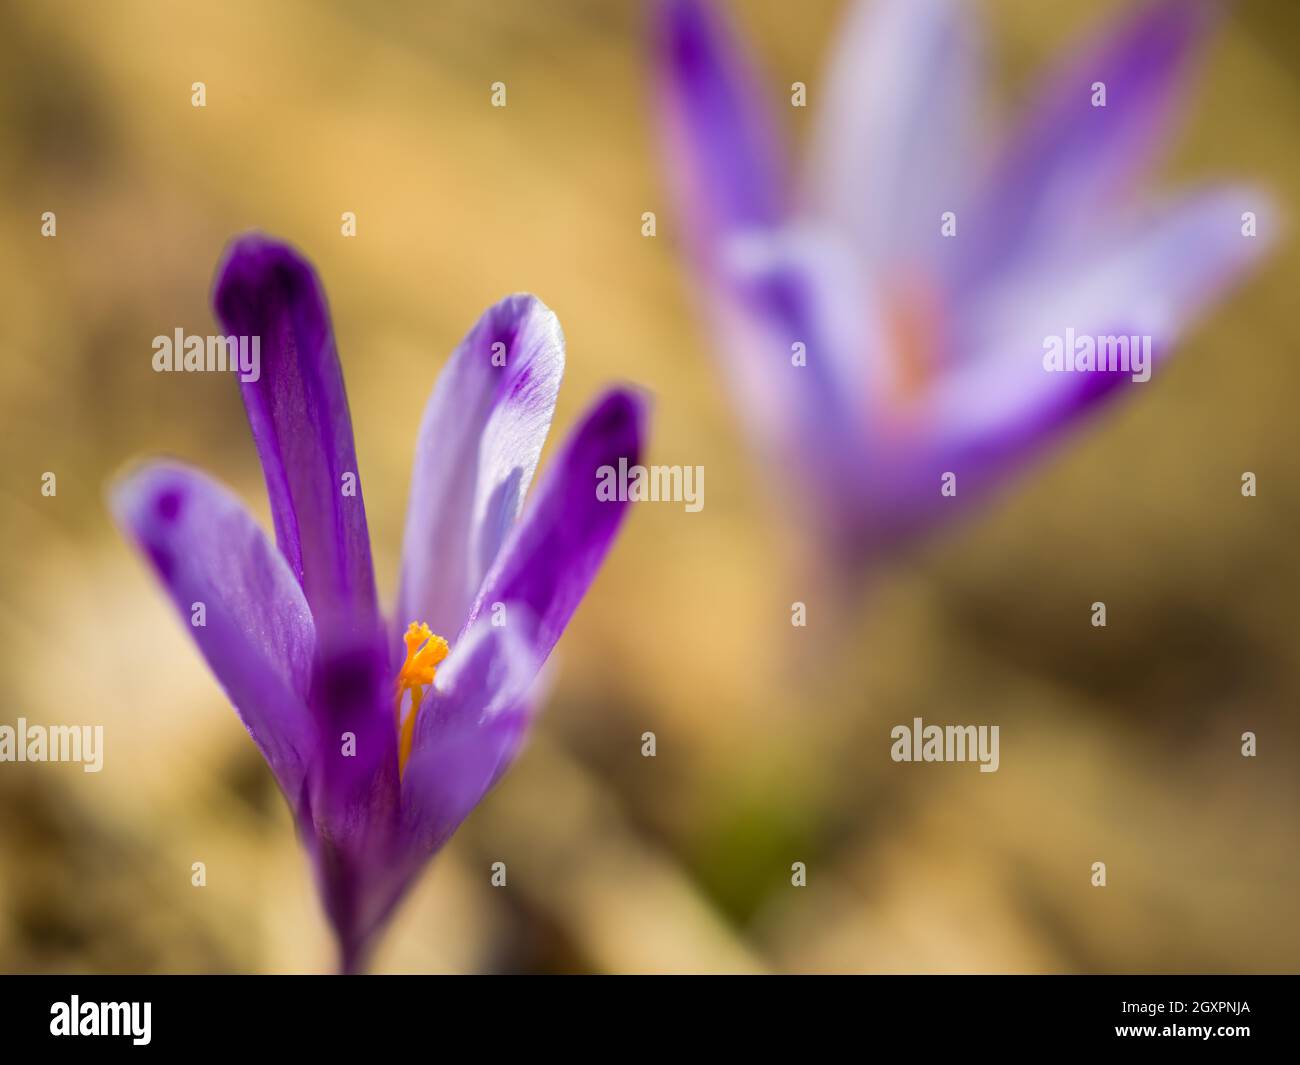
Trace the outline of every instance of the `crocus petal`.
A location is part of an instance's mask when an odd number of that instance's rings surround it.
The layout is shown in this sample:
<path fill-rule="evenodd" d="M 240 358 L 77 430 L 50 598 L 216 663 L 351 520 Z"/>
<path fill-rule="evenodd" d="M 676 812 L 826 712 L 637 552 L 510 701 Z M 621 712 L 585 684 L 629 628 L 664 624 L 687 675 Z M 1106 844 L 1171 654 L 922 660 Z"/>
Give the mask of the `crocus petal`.
<path fill-rule="evenodd" d="M 1207 308 L 1270 247 L 1272 208 L 1267 195 L 1244 186 L 1201 191 L 1136 218 L 1127 218 L 1078 260 L 1066 258 L 1000 288 L 982 307 L 968 342 L 976 353 L 972 367 L 952 376 L 951 404 L 942 423 L 964 435 L 986 431 L 1040 403 L 1052 404 L 1051 394 L 1068 375 L 1043 371 L 1044 340 L 1071 330 L 1078 336 L 1125 335 L 1152 336 L 1160 352 L 1169 352 L 1190 322 Z M 1258 237 L 1242 236 L 1241 216 L 1250 209 L 1265 221 Z"/>
<path fill-rule="evenodd" d="M 513 759 L 529 720 L 538 662 L 523 634 L 527 627 L 495 627 L 486 619 L 459 639 L 421 705 L 411 754 L 400 780 L 400 810 L 386 791 L 389 775 L 384 772 L 385 788 L 371 803 L 358 807 L 356 825 L 341 836 L 319 830 L 306 836 L 325 907 L 339 941 L 343 971 L 359 971 L 396 905 L 434 851 L 442 846 Z M 527 607 L 509 603 L 511 619 L 525 619 Z"/>
<path fill-rule="evenodd" d="M 254 233 L 234 240 L 217 272 L 213 295 L 215 311 L 228 336 L 260 337 L 261 353 L 259 379 L 241 382 L 241 390 L 266 479 L 279 546 L 300 582 L 315 619 L 319 638 L 328 643 L 377 627 L 378 614 L 367 527 L 347 400 L 323 289 L 311 265 L 291 247 Z"/>
<path fill-rule="evenodd" d="M 551 423 L 564 366 L 564 338 L 555 315 L 534 296 L 514 294 L 489 309 L 460 344 L 440 376 L 426 408 L 417 443 L 405 537 L 396 624 L 403 628 L 411 619 L 429 623 L 434 632 L 451 636 L 459 630 L 508 530 L 517 519 Z"/>
<path fill-rule="evenodd" d="M 110 503 L 118 523 L 150 562 L 185 621 L 200 650 L 275 774 L 290 803 L 296 803 L 314 740 L 306 704 L 314 645 L 313 621 L 302 591 L 285 561 L 235 496 L 200 472 L 177 464 L 154 464 L 136 472 L 114 486 Z M 193 623 L 196 604 L 203 604 L 203 625 Z"/>
<path fill-rule="evenodd" d="M 976 285 L 1031 256 L 1045 244 L 1061 244 L 1086 231 L 1097 212 L 1131 189 L 1164 146 L 1181 98 L 1181 81 L 1191 58 L 1210 25 L 1209 6 L 1196 0 L 1157 0 L 1107 34 L 1078 59 L 1052 75 L 1047 85 L 1032 97 L 1037 101 L 1023 125 L 1015 132 L 990 178 L 985 198 L 974 206 L 954 262 L 956 283 Z M 1092 106 L 1094 83 L 1105 83 L 1106 107 Z"/>
<path fill-rule="evenodd" d="M 532 689 L 541 663 L 527 633 L 536 629 L 532 623 L 520 624 L 530 614 L 525 603 L 506 603 L 506 624 L 497 627 L 485 616 L 465 633 L 439 672 L 421 707 L 412 752 L 403 775 L 402 788 L 404 821 L 418 852 L 427 855 L 444 843 L 512 761 L 527 727 L 533 706 Z"/>
<path fill-rule="evenodd" d="M 666 141 L 670 178 L 685 217 L 681 231 L 692 252 L 707 262 L 715 255 L 719 240 L 728 232 L 775 222 L 781 209 L 782 187 L 777 139 L 765 106 L 766 97 L 748 59 L 719 14 L 710 6 L 695 0 L 664 0 L 658 5 L 654 38 L 658 104 Z"/>
<path fill-rule="evenodd" d="M 939 250 L 941 214 L 959 209 L 969 192 L 964 182 L 973 171 L 981 84 L 976 35 L 967 0 L 879 0 L 855 5 L 838 40 L 825 84 L 818 94 L 817 123 L 805 175 L 810 210 L 828 224 L 846 226 L 874 272 L 897 269 L 903 260 L 932 257 Z"/>
<path fill-rule="evenodd" d="M 734 309 L 720 316 L 724 349 L 732 355 L 724 362 L 748 429 L 760 451 L 763 468 L 784 476 L 818 533 L 834 536 L 862 503 L 844 488 L 855 480 L 882 403 L 887 401 L 894 361 L 862 262 L 842 233 L 817 225 L 794 225 L 734 241 L 728 265 L 732 273 L 731 298 L 714 307 Z"/>
<path fill-rule="evenodd" d="M 1058 270 L 1004 291 L 984 322 L 984 337 L 974 341 L 985 353 L 947 378 L 936 392 L 930 416 L 947 469 L 997 469 L 1092 408 L 1104 396 L 1119 388 L 1148 387 L 1133 382 L 1131 372 L 1048 372 L 1042 363 L 1048 337 L 1080 336 L 1151 337 L 1154 376 L 1189 324 L 1215 302 L 1269 248 L 1272 212 L 1268 198 L 1258 191 L 1236 187 L 1215 189 L 1188 196 L 1150 218 L 1122 226 L 1123 235 L 1098 248 L 1082 264 L 1062 263 Z M 1240 218 L 1247 209 L 1257 213 L 1262 225 L 1259 237 L 1243 237 Z"/>
<path fill-rule="evenodd" d="M 545 660 L 595 576 L 624 517 L 628 503 L 625 499 L 601 499 L 596 492 L 606 470 L 618 471 L 621 461 L 628 469 L 638 463 L 644 443 L 646 404 L 640 396 L 627 389 L 612 389 L 601 397 L 578 425 L 550 465 L 483 584 L 470 617 L 470 624 L 496 603 L 518 602 L 527 608 L 531 642 L 539 663 Z"/>

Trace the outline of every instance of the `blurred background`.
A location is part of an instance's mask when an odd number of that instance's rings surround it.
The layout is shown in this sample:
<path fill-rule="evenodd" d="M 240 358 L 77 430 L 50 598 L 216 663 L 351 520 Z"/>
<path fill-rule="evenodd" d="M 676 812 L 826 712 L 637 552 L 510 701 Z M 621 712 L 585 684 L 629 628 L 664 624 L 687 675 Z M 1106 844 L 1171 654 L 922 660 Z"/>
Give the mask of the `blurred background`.
<path fill-rule="evenodd" d="M 439 368 L 484 307 L 510 291 L 533 290 L 558 313 L 568 338 L 568 370 L 546 456 L 603 383 L 630 379 L 656 395 L 651 462 L 705 465 L 707 507 L 639 506 L 557 651 L 555 688 L 527 751 L 421 878 L 379 949 L 377 972 L 873 971 L 902 972 L 1295 971 L 1300 965 L 1300 727 L 1300 446 L 1296 247 L 1291 241 L 1196 330 L 1155 385 L 1090 421 L 970 521 L 914 545 L 848 617 L 789 625 L 804 567 L 751 461 L 694 317 L 650 120 L 645 8 L 632 0 L 410 2 L 43 3 L 0 3 L 0 431 L 3 435 L 0 628 L 3 722 L 103 723 L 106 768 L 0 763 L 0 970 L 8 972 L 326 972 L 332 948 L 287 811 L 264 764 L 151 578 L 106 517 L 104 486 L 132 458 L 169 453 L 213 471 L 267 518 L 264 487 L 233 379 L 151 371 L 155 334 L 212 332 L 208 286 L 225 241 L 252 226 L 291 240 L 316 262 L 327 289 L 349 392 L 381 588 L 394 587 L 416 425 Z M 1157 186 L 1235 176 L 1260 182 L 1297 218 L 1300 4 L 1258 0 L 1230 5 Z M 976 0 L 986 19 L 999 106 L 1014 115 L 1048 62 L 1129 4 Z M 752 0 L 730 6 L 777 87 L 818 77 L 843 5 Z M 1000 724 L 1001 769 L 891 763 L 889 729 L 912 719 Z M 1107 602 L 1108 628 L 1089 625 L 1089 603 Z M 490 84 L 507 83 L 508 107 L 489 107 Z M 508 888 L 490 887 L 489 865 L 508 865 Z M 1240 756 L 1244 730 L 1258 734 L 1258 758 Z M 645 210 L 658 212 L 659 236 L 640 236 Z M 57 238 L 41 238 L 43 211 L 57 212 Z M 340 236 L 341 212 L 357 213 L 357 237 Z M 1258 474 L 1258 498 L 1240 496 L 1245 470 Z M 58 496 L 41 497 L 42 472 L 57 472 Z M 807 863 L 808 887 L 791 887 L 792 862 Z M 657 733 L 658 757 L 640 757 L 644 731 Z M 1096 860 L 1107 862 L 1108 887 L 1089 886 Z M 192 862 L 207 863 L 207 887 L 191 887 Z M 207 107 L 191 107 L 192 82 L 206 82 Z M 806 134 L 807 112 L 788 112 L 793 136 Z"/>

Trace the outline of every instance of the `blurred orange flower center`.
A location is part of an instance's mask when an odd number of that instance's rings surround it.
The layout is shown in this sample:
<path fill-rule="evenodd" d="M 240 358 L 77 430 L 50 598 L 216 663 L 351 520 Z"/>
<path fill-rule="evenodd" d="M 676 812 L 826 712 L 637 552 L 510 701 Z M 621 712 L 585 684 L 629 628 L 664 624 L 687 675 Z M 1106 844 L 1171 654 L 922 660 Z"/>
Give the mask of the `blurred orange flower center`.
<path fill-rule="evenodd" d="M 409 757 L 414 735 L 414 727 L 426 687 L 433 682 L 437 667 L 449 654 L 449 645 L 444 638 L 433 633 L 425 623 L 411 622 L 403 637 L 406 648 L 406 657 L 397 677 L 395 698 L 397 727 L 399 736 L 399 770 L 403 771 Z M 409 707 L 403 710 L 408 691 L 410 695 Z"/>
<path fill-rule="evenodd" d="M 895 403 L 900 407 L 907 407 L 920 398 L 932 380 L 941 342 L 940 311 L 939 301 L 932 285 L 914 274 L 904 274 L 889 285 L 885 323 L 893 348 L 891 391 Z"/>

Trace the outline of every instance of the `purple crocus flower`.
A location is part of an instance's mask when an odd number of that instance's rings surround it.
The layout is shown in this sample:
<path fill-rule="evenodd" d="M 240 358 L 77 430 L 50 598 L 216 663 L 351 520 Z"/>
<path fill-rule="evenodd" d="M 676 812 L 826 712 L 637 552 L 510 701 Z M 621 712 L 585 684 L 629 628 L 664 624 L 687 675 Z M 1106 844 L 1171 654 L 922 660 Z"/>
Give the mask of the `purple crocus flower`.
<path fill-rule="evenodd" d="M 656 94 L 683 239 L 696 272 L 728 384 L 769 468 L 784 471 L 827 559 L 858 564 L 990 489 L 1106 396 L 1138 385 L 1131 371 L 1049 372 L 1043 360 L 1052 337 L 1140 338 L 1158 370 L 1180 333 L 1263 250 L 1265 199 L 1249 189 L 1213 186 L 1160 205 L 1134 196 L 1171 127 L 1188 62 L 1209 24 L 1205 5 L 1187 0 L 1157 1 L 1081 50 L 1031 94 L 1032 110 L 987 157 L 979 152 L 980 54 L 969 3 L 958 0 L 880 0 L 852 8 L 827 76 L 805 87 L 815 113 L 803 172 L 793 174 L 764 84 L 716 9 L 697 0 L 664 0 L 655 11 Z M 1260 239 L 1251 239 L 1245 212 L 1261 214 Z"/>
<path fill-rule="evenodd" d="M 624 516 L 625 504 L 597 500 L 597 469 L 639 459 L 645 427 L 645 402 L 627 389 L 609 390 L 583 417 L 520 514 L 553 415 L 564 364 L 564 341 L 556 316 L 532 295 L 511 295 L 488 310 L 457 348 L 431 395 L 418 436 L 394 626 L 385 622 L 378 604 L 347 399 L 322 286 L 310 264 L 285 244 L 251 234 L 234 241 L 216 275 L 213 304 L 227 336 L 261 337 L 261 374 L 240 386 L 266 479 L 276 535 L 274 547 L 236 496 L 197 470 L 175 463 L 150 464 L 116 485 L 111 502 L 119 524 L 144 552 L 182 615 L 193 623 L 200 602 L 205 624 L 191 628 L 200 649 L 266 759 L 293 811 L 348 972 L 358 970 L 406 887 L 511 763 L 530 720 L 534 679 L 599 569 Z"/>

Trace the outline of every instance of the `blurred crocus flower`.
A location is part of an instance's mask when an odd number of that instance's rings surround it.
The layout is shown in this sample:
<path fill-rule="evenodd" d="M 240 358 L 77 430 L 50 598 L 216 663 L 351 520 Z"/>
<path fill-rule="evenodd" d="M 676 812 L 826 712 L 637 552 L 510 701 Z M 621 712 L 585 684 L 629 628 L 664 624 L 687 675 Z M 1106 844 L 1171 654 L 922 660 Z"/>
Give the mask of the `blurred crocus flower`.
<path fill-rule="evenodd" d="M 1045 360 L 1055 347 L 1093 337 L 1118 364 L 1121 341 L 1153 356 L 1156 373 L 1182 331 L 1254 261 L 1265 242 L 1263 197 L 1245 187 L 1206 187 L 1160 205 L 1134 195 L 1172 127 L 1193 49 L 1209 27 L 1205 5 L 1187 0 L 1157 1 L 1072 55 L 1032 94 L 1030 112 L 990 153 L 980 151 L 981 56 L 968 0 L 881 0 L 852 7 L 825 78 L 803 86 L 815 118 L 802 171 L 794 174 L 765 86 L 715 8 L 696 0 L 663 0 L 655 17 L 656 92 L 683 241 L 692 260 L 727 382 L 769 469 L 782 471 L 828 560 L 858 563 L 975 500 L 1119 388 L 1142 388 L 1131 371 L 1053 372 Z"/>
<path fill-rule="evenodd" d="M 527 727 L 536 694 L 534 680 L 602 563 L 624 516 L 625 504 L 596 499 L 598 468 L 639 459 L 645 423 L 644 401 L 629 390 L 609 390 L 582 419 L 523 509 L 524 499 L 553 416 L 563 368 L 565 343 L 555 315 L 533 296 L 512 295 L 489 309 L 457 348 L 429 399 L 417 443 L 394 625 L 385 622 L 378 604 L 349 411 L 323 290 L 310 264 L 287 246 L 256 235 L 235 241 L 215 279 L 214 306 L 228 336 L 260 336 L 263 372 L 240 386 L 269 492 L 277 543 L 273 546 L 237 497 L 195 469 L 173 463 L 150 464 L 115 486 L 112 503 L 118 522 L 151 563 L 276 778 L 296 817 L 347 970 L 357 970 L 404 890 L 512 761 Z"/>

